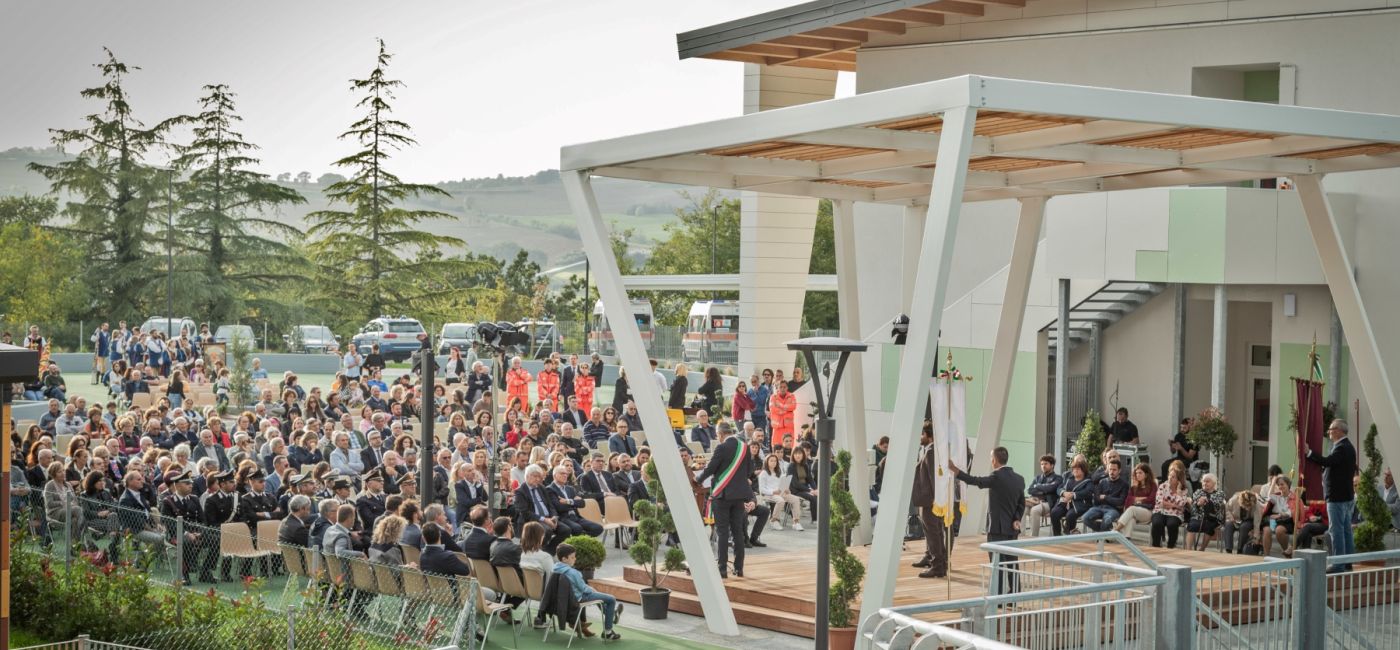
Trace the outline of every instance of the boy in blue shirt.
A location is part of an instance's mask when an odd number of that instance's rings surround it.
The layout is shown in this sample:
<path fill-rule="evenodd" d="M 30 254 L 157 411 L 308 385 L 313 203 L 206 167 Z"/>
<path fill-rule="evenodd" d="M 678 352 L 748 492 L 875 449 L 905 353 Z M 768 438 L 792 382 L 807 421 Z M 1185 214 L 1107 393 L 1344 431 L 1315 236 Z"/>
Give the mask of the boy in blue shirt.
<path fill-rule="evenodd" d="M 575 597 L 580 603 L 592 600 L 599 600 L 604 602 L 604 631 L 601 638 L 611 641 L 621 639 L 620 635 L 613 629 L 614 623 L 622 615 L 623 607 L 613 596 L 596 592 L 589 587 L 578 570 L 573 567 L 576 559 L 576 549 L 568 543 L 561 543 L 556 550 L 557 560 L 553 572 L 569 582 Z M 587 630 L 585 621 L 579 630 L 586 638 L 593 635 Z"/>

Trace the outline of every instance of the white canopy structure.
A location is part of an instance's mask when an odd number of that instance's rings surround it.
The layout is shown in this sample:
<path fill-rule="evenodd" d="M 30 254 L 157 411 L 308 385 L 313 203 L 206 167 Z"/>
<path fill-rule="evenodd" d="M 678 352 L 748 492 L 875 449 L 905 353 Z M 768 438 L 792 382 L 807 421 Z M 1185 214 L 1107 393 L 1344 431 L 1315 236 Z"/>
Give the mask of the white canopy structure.
<path fill-rule="evenodd" d="M 1400 458 L 1400 411 L 1321 180 L 1326 173 L 1400 167 L 1400 117 L 975 76 L 966 76 L 562 148 L 561 170 L 605 307 L 625 311 L 628 298 L 589 182 L 592 175 L 833 199 L 842 336 L 861 339 L 845 318 L 856 311 L 853 202 L 928 206 L 891 426 L 881 502 L 896 508 L 909 501 L 920 430 L 962 202 L 1017 198 L 1021 208 L 977 439 L 974 474 L 986 474 L 991 451 L 998 443 L 1046 199 L 1063 194 L 1284 177 L 1293 179 L 1365 393 L 1381 432 L 1386 456 Z M 690 499 L 670 500 L 709 628 L 718 633 L 738 633 L 699 514 Z M 891 603 L 900 553 L 872 552 L 862 602 L 862 618 Z M 663 397 L 653 382 L 636 382 L 633 387 L 646 431 L 669 431 Z M 613 325 L 623 366 L 645 371 L 648 361 L 636 324 L 626 320 Z M 677 453 L 670 445 L 652 445 L 666 492 L 687 495 L 689 488 Z M 900 549 L 904 518 L 887 515 L 876 520 L 873 545 L 881 551 Z M 844 394 L 848 413 L 864 413 L 859 363 Z M 844 444 L 855 451 L 867 447 L 861 422 L 841 423 Z M 865 490 L 859 474 L 852 477 L 852 490 Z"/>

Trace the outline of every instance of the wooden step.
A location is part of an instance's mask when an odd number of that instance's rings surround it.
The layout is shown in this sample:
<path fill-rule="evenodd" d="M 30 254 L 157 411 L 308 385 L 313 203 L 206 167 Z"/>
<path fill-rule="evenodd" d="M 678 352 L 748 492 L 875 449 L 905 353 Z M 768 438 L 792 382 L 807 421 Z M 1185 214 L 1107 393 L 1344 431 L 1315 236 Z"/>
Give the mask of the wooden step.
<path fill-rule="evenodd" d="M 784 592 L 779 588 L 764 581 L 752 578 L 732 577 L 724 582 L 731 603 L 741 603 L 769 609 L 775 609 L 814 618 L 816 614 L 816 603 L 809 598 L 799 597 Z M 683 573 L 674 573 L 663 581 L 661 586 L 680 592 L 695 595 L 697 591 L 690 576 Z M 639 566 L 629 566 L 624 568 L 623 580 L 641 587 L 649 586 L 649 578 L 645 570 Z"/>
<path fill-rule="evenodd" d="M 813 617 L 739 602 L 731 602 L 737 624 L 815 639 L 815 621 Z M 598 592 L 610 594 L 622 602 L 641 604 L 640 591 L 643 586 L 618 578 L 608 579 L 595 579 L 589 583 Z M 673 590 L 670 597 L 670 611 L 704 617 L 704 612 L 698 597 L 691 593 Z"/>

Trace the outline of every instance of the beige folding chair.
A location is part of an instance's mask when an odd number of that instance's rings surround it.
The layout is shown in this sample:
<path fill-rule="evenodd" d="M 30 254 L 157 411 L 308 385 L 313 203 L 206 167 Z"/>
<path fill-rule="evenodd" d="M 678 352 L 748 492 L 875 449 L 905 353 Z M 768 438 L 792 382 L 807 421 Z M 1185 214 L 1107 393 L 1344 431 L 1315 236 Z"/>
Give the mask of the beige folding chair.
<path fill-rule="evenodd" d="M 256 523 L 256 546 L 259 550 L 263 550 L 271 552 L 278 550 L 280 546 L 279 537 L 279 531 L 282 520 L 263 520 Z"/>
<path fill-rule="evenodd" d="M 519 567 L 502 566 L 496 567 L 498 580 L 504 595 L 522 599 L 526 606 L 527 614 L 526 621 L 532 620 L 530 602 L 531 597 L 524 581 L 523 573 L 538 573 L 534 571 L 523 569 Z"/>
<path fill-rule="evenodd" d="M 419 564 L 421 555 L 421 550 L 417 547 L 410 544 L 405 544 L 401 543 L 400 548 L 403 554 L 405 563 L 408 564 Z"/>
<path fill-rule="evenodd" d="M 273 553 L 268 550 L 258 550 L 255 545 L 254 540 L 249 534 L 246 524 L 239 522 L 229 522 L 220 525 L 220 552 L 221 558 L 228 557 L 237 558 L 244 561 L 262 560 Z"/>
<path fill-rule="evenodd" d="M 152 406 L 154 400 L 152 394 L 147 392 L 146 393 L 138 392 L 132 395 L 131 406 L 134 408 L 146 409 Z"/>
<path fill-rule="evenodd" d="M 282 602 L 286 602 L 287 594 L 295 584 L 298 578 L 311 578 L 309 565 L 302 553 L 303 548 L 287 544 L 279 544 L 278 549 L 289 574 L 284 586 Z"/>
<path fill-rule="evenodd" d="M 476 559 L 470 559 L 470 564 L 473 575 L 483 587 L 490 589 L 498 594 L 503 591 L 495 568 L 488 560 Z"/>
<path fill-rule="evenodd" d="M 488 602 L 485 598 L 479 582 L 464 576 L 457 576 L 457 595 L 464 602 L 471 597 L 472 583 L 477 582 L 473 607 L 474 612 L 484 615 L 486 619 L 482 634 L 483 644 L 488 639 L 492 624 L 501 611 L 514 611 L 514 606 L 503 602 L 499 603 Z M 512 625 L 513 647 L 518 647 L 518 634 L 514 625 Z"/>
<path fill-rule="evenodd" d="M 625 497 L 614 495 L 605 497 L 605 518 L 608 523 L 617 525 L 619 529 L 617 533 L 620 544 L 622 528 L 636 530 L 638 523 L 630 512 L 630 508 Z"/>
<path fill-rule="evenodd" d="M 349 586 L 349 581 L 346 573 L 345 558 L 323 553 L 327 575 L 332 585 L 332 588 L 341 588 Z"/>
<path fill-rule="evenodd" d="M 405 567 L 399 570 L 405 603 L 405 613 L 410 621 L 413 617 L 418 605 L 428 601 L 428 584 L 424 573 L 415 569 Z"/>
<path fill-rule="evenodd" d="M 354 611 L 354 602 L 362 596 L 366 598 L 372 597 L 378 593 L 378 584 L 371 564 L 367 559 L 353 558 L 346 560 L 350 573 L 350 582 L 354 589 L 351 602 L 351 611 Z"/>
<path fill-rule="evenodd" d="M 401 605 L 399 617 L 395 627 L 395 635 L 402 624 L 407 612 L 409 599 L 405 595 L 404 589 L 400 579 L 400 567 L 393 566 L 378 562 L 370 562 L 376 587 L 375 591 L 382 596 L 399 598 Z M 380 598 L 381 605 L 388 599 Z"/>

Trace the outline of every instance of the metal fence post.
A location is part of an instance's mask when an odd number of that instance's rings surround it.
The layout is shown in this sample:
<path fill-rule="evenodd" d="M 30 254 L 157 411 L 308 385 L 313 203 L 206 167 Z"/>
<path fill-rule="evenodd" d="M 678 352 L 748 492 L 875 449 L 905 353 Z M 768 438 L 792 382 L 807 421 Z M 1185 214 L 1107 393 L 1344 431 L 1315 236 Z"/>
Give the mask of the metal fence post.
<path fill-rule="evenodd" d="M 72 502 L 71 500 L 73 493 L 70 489 L 63 492 L 63 511 L 64 541 L 63 552 L 65 568 L 71 570 L 72 563 L 73 531 Z"/>
<path fill-rule="evenodd" d="M 90 637 L 86 634 L 82 634 L 77 637 L 77 650 L 86 650 L 89 642 Z"/>
<path fill-rule="evenodd" d="M 1299 626 L 1298 635 L 1302 650 L 1323 650 L 1326 643 L 1327 603 L 1327 557 L 1324 551 L 1308 549 L 1300 549 L 1295 551 L 1294 557 L 1303 561 L 1299 574 L 1300 608 L 1295 614 L 1294 626 Z"/>
<path fill-rule="evenodd" d="M 1161 565 L 1157 568 L 1167 581 L 1158 588 L 1156 613 L 1157 617 L 1155 646 L 1156 650 L 1191 650 L 1196 647 L 1195 626 L 1195 596 L 1191 567 L 1176 565 Z"/>
<path fill-rule="evenodd" d="M 183 589 L 185 581 L 186 572 L 189 568 L 184 565 L 185 558 L 184 547 L 185 543 L 184 520 L 183 515 L 176 517 L 175 526 L 175 542 L 176 562 L 175 583 L 178 589 Z M 177 603 L 181 600 L 177 597 Z"/>
<path fill-rule="evenodd" d="M 295 650 L 295 609 L 291 606 L 287 606 L 287 650 Z"/>
<path fill-rule="evenodd" d="M 463 606 L 455 623 L 451 642 L 451 646 L 455 648 L 461 648 L 462 638 L 467 638 L 469 648 L 475 645 L 475 619 L 474 610 L 480 587 L 479 582 L 474 580 L 469 583 L 468 593 L 464 599 Z"/>

